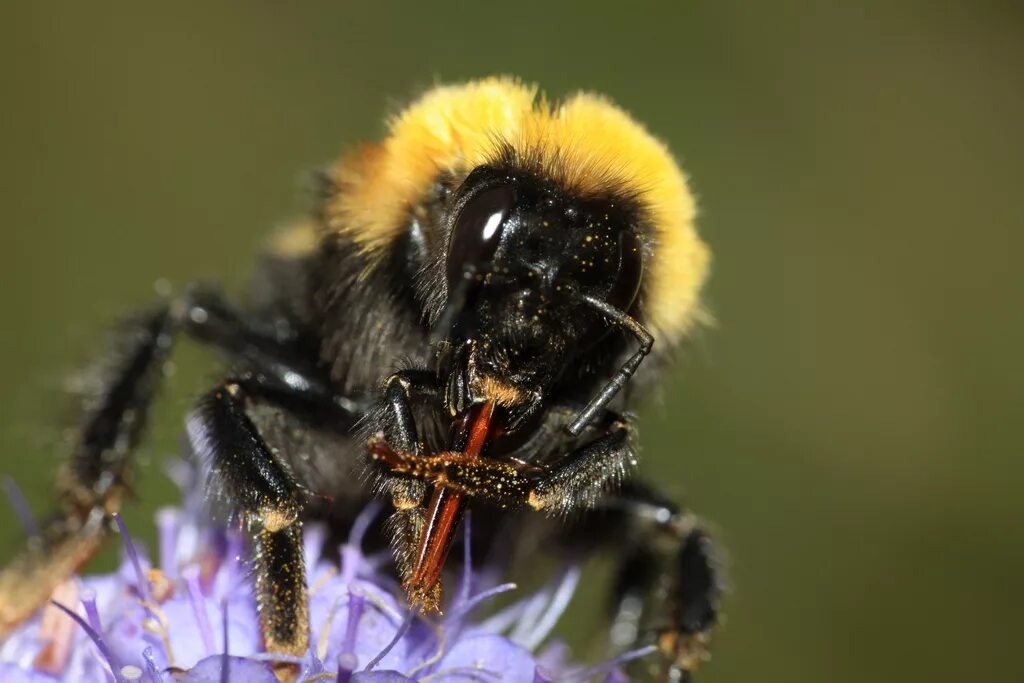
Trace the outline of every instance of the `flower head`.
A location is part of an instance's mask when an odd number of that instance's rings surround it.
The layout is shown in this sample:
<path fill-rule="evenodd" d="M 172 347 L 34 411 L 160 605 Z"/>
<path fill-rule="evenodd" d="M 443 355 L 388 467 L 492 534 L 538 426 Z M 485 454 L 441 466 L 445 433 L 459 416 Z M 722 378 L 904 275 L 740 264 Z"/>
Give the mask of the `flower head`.
<path fill-rule="evenodd" d="M 155 565 L 130 537 L 119 519 L 125 551 L 120 567 L 111 574 L 70 578 L 57 589 L 48 605 L 0 645 L 0 680 L 16 683 L 70 681 L 217 682 L 276 683 L 270 664 L 282 658 L 263 652 L 255 600 L 244 556 L 244 539 L 236 532 L 205 528 L 195 516 L 167 507 L 156 514 L 160 560 Z M 362 535 L 381 508 L 372 504 L 357 519 L 337 561 L 322 557 L 325 529 L 310 524 L 304 531 L 310 593 L 311 646 L 303 658 L 295 660 L 301 681 L 545 681 L 626 680 L 616 667 L 628 659 L 648 653 L 642 649 L 586 670 L 571 665 L 564 645 L 545 642 L 573 595 L 579 575 L 578 567 L 568 567 L 541 589 L 480 621 L 471 620 L 478 608 L 496 595 L 516 589 L 513 584 L 482 586 L 484 573 L 464 572 L 455 599 L 443 617 L 431 618 L 410 611 L 395 580 L 383 570 L 389 558 L 363 554 Z"/>

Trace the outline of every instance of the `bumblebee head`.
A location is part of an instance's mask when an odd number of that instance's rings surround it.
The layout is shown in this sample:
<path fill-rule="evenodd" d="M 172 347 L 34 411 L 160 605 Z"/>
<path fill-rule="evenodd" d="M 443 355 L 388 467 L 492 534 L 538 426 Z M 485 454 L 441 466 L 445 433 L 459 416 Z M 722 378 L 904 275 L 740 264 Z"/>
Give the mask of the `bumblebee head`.
<path fill-rule="evenodd" d="M 636 208 L 630 198 L 613 194 L 586 197 L 566 190 L 551 180 L 512 165 L 492 164 L 474 169 L 454 194 L 449 215 L 447 251 L 444 258 L 446 305 L 439 324 L 451 345 L 474 344 L 474 373 L 496 378 L 530 391 L 540 391 L 555 381 L 572 356 L 584 352 L 609 330 L 598 311 L 584 304 L 588 296 L 627 312 L 638 298 L 643 278 L 644 258 Z"/>

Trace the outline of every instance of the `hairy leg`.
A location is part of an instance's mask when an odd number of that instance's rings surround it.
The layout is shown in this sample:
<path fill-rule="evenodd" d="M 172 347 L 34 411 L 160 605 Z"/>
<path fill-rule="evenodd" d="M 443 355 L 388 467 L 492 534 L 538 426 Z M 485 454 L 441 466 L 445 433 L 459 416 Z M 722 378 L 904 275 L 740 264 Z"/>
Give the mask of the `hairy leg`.
<path fill-rule="evenodd" d="M 635 662 L 632 671 L 640 680 L 688 682 L 706 658 L 711 635 L 718 619 L 722 577 L 710 536 L 696 516 L 680 508 L 645 485 L 630 482 L 616 495 L 607 497 L 594 509 L 564 531 L 565 542 L 585 551 L 603 551 L 615 553 L 620 561 L 613 597 L 612 645 L 618 652 L 645 645 L 656 645 L 657 654 Z"/>
<path fill-rule="evenodd" d="M 174 334 L 175 321 L 168 307 L 160 307 L 130 320 L 115 334 L 113 359 L 101 373 L 101 387 L 87 404 L 69 460 L 62 469 L 57 488 L 61 510 L 42 526 L 39 537 L 30 540 L 27 547 L 0 571 L 0 638 L 47 600 L 56 586 L 88 561 L 99 547 L 106 532 L 109 515 L 117 512 L 130 488 L 133 451 L 144 429 L 149 402 L 159 382 L 163 361 L 169 353 Z"/>
<path fill-rule="evenodd" d="M 247 521 L 254 521 L 258 585 L 268 649 L 290 653 L 306 635 L 301 617 L 288 622 L 281 616 L 305 601 L 278 604 L 271 585 L 275 582 L 284 587 L 281 596 L 305 596 L 301 568 L 301 532 L 295 523 L 303 501 L 286 468 L 275 461 L 239 462 L 242 453 L 270 453 L 240 406 L 250 396 L 276 406 L 301 424 L 346 433 L 359 417 L 359 403 L 333 394 L 329 381 L 304 352 L 300 335 L 283 324 L 271 324 L 242 314 L 212 291 L 194 289 L 184 296 L 131 319 L 117 331 L 111 361 L 98 376 L 97 389 L 88 402 L 72 454 L 59 479 L 60 511 L 12 562 L 0 569 L 0 637 L 44 603 L 56 586 L 91 558 L 109 530 L 110 515 L 117 513 L 130 490 L 134 451 L 144 431 L 146 415 L 176 334 L 183 333 L 219 350 L 238 373 L 238 378 L 219 387 L 220 399 L 212 397 L 198 410 L 214 444 L 230 444 L 230 448 L 211 447 L 219 459 L 242 467 L 255 465 L 264 476 L 255 489 L 235 488 L 233 497 Z"/>
<path fill-rule="evenodd" d="M 468 459 L 459 452 L 446 452 L 424 455 L 394 448 L 382 433 L 369 438 L 370 459 L 380 464 L 391 474 L 442 485 L 467 496 L 499 507 L 512 509 L 526 506 L 551 514 L 562 514 L 594 506 L 606 489 L 615 487 L 636 463 L 630 429 L 625 419 L 609 414 L 603 424 L 597 437 L 560 457 L 553 463 L 541 466 L 507 459 L 477 458 Z"/>

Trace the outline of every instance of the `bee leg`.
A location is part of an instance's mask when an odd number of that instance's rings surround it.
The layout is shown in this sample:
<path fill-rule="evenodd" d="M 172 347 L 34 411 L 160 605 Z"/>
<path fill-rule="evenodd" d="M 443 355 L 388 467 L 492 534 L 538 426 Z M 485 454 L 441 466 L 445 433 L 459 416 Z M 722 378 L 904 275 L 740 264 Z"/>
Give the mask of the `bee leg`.
<path fill-rule="evenodd" d="M 393 475 L 438 483 L 472 498 L 506 508 L 528 507 L 555 515 L 593 507 L 604 493 L 624 478 L 635 464 L 632 430 L 624 418 L 608 412 L 603 423 L 603 433 L 559 459 L 555 464 L 544 466 L 487 458 L 466 459 L 460 453 L 448 452 L 426 455 L 393 449 L 384 439 L 370 438 L 369 451 L 371 459 L 383 465 Z"/>
<path fill-rule="evenodd" d="M 253 539 L 255 587 L 260 624 L 265 646 L 268 652 L 299 657 L 303 656 L 309 648 L 308 592 L 305 579 L 301 524 L 295 523 L 279 531 L 273 532 L 261 527 Z M 274 664 L 274 672 L 280 681 L 292 681 L 298 676 L 298 665 L 287 662 Z"/>
<path fill-rule="evenodd" d="M 177 325 L 169 307 L 161 306 L 126 323 L 115 336 L 114 360 L 104 373 L 100 388 L 88 406 L 68 463 L 63 468 L 56 487 L 61 505 L 60 512 L 44 524 L 38 537 L 31 540 L 27 548 L 0 570 L 0 638 L 47 600 L 58 584 L 86 563 L 97 550 L 106 532 L 109 515 L 118 511 L 128 491 L 131 474 L 131 456 L 145 425 L 148 405 L 162 375 L 162 363 L 170 350 Z"/>
<path fill-rule="evenodd" d="M 370 418 L 371 441 L 393 444 L 397 450 L 418 457 L 423 449 L 413 413 L 413 405 L 418 402 L 433 401 L 440 395 L 435 375 L 429 371 L 407 369 L 394 373 L 385 382 L 382 398 Z M 420 507 L 427 491 L 424 481 L 395 475 L 391 468 L 377 469 L 378 480 L 375 488 L 379 493 L 391 498 L 395 510 L 387 524 L 399 574 L 404 581 L 410 576 L 414 566 L 416 545 L 422 533 L 425 521 Z"/>
<path fill-rule="evenodd" d="M 364 409 L 353 401 L 332 394 L 329 382 L 314 368 L 301 362 L 300 335 L 281 322 L 267 323 L 232 309 L 218 293 L 193 288 L 181 299 L 170 301 L 129 319 L 114 333 L 111 361 L 96 374 L 69 460 L 63 467 L 56 487 L 60 510 L 11 562 L 0 568 L 0 639 L 47 600 L 57 585 L 84 565 L 96 553 L 109 529 L 109 516 L 119 511 L 130 490 L 134 450 L 143 434 L 148 410 L 176 335 L 182 332 L 221 351 L 232 362 L 245 371 L 241 385 L 260 384 L 262 396 L 281 405 L 306 423 L 346 432 Z"/>
<path fill-rule="evenodd" d="M 440 394 L 435 375 L 429 371 L 417 370 L 404 370 L 391 375 L 385 382 L 383 394 L 383 402 L 377 413 L 376 424 L 379 430 L 384 433 L 388 441 L 399 450 L 412 453 L 420 453 L 422 449 L 412 407 L 414 403 L 435 400 Z"/>
<path fill-rule="evenodd" d="M 611 411 L 605 411 L 600 423 L 590 429 L 599 432 L 592 440 L 576 448 L 547 467 L 542 478 L 537 481 L 528 498 L 529 507 L 552 514 L 567 514 L 580 509 L 593 508 L 609 490 L 616 490 L 637 464 L 634 439 L 635 433 L 629 418 Z"/>
<path fill-rule="evenodd" d="M 302 657 L 309 646 L 308 606 L 300 520 L 305 494 L 288 469 L 271 451 L 246 413 L 245 402 L 253 395 L 242 382 L 227 380 L 208 393 L 189 417 L 188 430 L 193 449 L 208 471 L 206 479 L 209 495 L 225 501 L 249 532 L 253 545 L 255 588 L 261 628 L 267 650 L 274 653 Z M 293 666 L 285 665 L 277 672 L 280 678 L 294 677 Z"/>
<path fill-rule="evenodd" d="M 346 433 L 357 418 L 349 409 L 350 400 L 331 394 L 328 384 L 321 384 L 316 374 L 301 374 L 307 371 L 269 355 L 257 364 L 250 355 L 249 371 L 236 378 L 224 380 L 202 398 L 188 419 L 188 431 L 193 450 L 203 465 L 208 497 L 223 501 L 249 533 L 252 544 L 253 570 L 260 623 L 266 649 L 271 653 L 302 657 L 309 648 L 308 590 L 306 585 L 301 516 L 310 493 L 299 481 L 294 468 L 298 454 L 271 450 L 246 408 L 253 403 L 269 404 L 282 410 L 289 420 L 316 429 L 329 429 Z M 277 666 L 275 672 L 280 680 L 293 680 L 299 671 L 294 664 L 286 663 Z"/>
<path fill-rule="evenodd" d="M 356 401 L 336 394 L 322 370 L 301 360 L 310 354 L 302 352 L 303 339 L 286 326 L 250 319 L 234 310 L 218 293 L 193 289 L 189 296 L 188 330 L 190 335 L 221 350 L 241 372 L 236 378 L 225 380 L 204 397 L 189 418 L 189 434 L 195 451 L 207 469 L 207 489 L 211 498 L 222 498 L 248 530 L 252 543 L 256 597 L 265 646 L 269 652 L 302 657 L 309 647 L 308 604 L 300 517 L 308 497 L 296 474 L 298 453 L 272 452 L 245 408 L 250 401 L 269 404 L 283 410 L 287 418 L 314 429 L 347 435 L 366 408 Z M 291 680 L 299 673 L 293 664 L 282 664 L 275 669 L 280 680 Z"/>
<path fill-rule="evenodd" d="M 611 638 L 614 649 L 619 652 L 643 645 L 656 645 L 657 654 L 633 662 L 633 672 L 639 680 L 689 682 L 707 656 L 711 633 L 717 621 L 722 590 L 720 571 L 710 536 L 693 514 L 682 510 L 643 485 L 630 482 L 617 495 L 608 497 L 566 532 L 567 542 L 606 546 L 622 555 L 614 592 L 614 614 Z M 623 547 L 621 539 L 632 539 Z M 607 539 L 617 539 L 613 547 Z"/>

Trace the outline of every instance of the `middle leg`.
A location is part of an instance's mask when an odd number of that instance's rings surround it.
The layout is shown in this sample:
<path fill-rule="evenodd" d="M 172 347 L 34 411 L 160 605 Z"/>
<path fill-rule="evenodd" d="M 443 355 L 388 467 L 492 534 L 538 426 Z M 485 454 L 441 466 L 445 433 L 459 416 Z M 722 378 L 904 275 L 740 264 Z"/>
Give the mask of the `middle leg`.
<path fill-rule="evenodd" d="M 707 657 L 712 632 L 718 620 L 722 583 L 720 567 L 711 537 L 695 514 L 679 507 L 641 482 L 629 482 L 616 494 L 603 499 L 597 507 L 561 531 L 557 545 L 584 554 L 603 549 L 619 558 L 619 567 L 613 590 L 613 618 L 610 638 L 613 649 L 620 652 L 639 646 L 655 645 L 657 652 L 631 664 L 630 669 L 638 680 L 689 682 Z"/>
<path fill-rule="evenodd" d="M 232 517 L 247 533 L 251 541 L 256 594 L 261 629 L 267 650 L 273 653 L 302 657 L 309 648 L 308 601 L 303 550 L 302 515 L 313 492 L 303 486 L 287 459 L 278 456 L 264 438 L 249 412 L 254 403 L 271 404 L 283 411 L 287 418 L 301 424 L 319 424 L 324 414 L 335 407 L 332 401 L 320 406 L 309 402 L 309 396 L 288 395 L 277 382 L 266 383 L 254 374 L 239 378 L 225 380 L 204 396 L 188 419 L 188 436 L 203 471 L 209 497 L 222 502 Z M 295 674 L 292 666 L 281 666 L 278 674 L 287 679 Z"/>
<path fill-rule="evenodd" d="M 285 466 L 276 458 L 245 411 L 245 400 L 250 397 L 241 384 L 228 380 L 206 395 L 188 419 L 188 431 L 191 444 L 205 471 L 207 492 L 225 503 L 252 540 L 255 586 L 261 628 L 267 651 L 294 656 L 304 656 L 309 644 L 308 611 L 300 516 L 306 494 Z"/>

